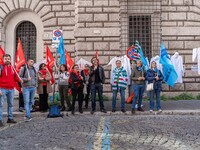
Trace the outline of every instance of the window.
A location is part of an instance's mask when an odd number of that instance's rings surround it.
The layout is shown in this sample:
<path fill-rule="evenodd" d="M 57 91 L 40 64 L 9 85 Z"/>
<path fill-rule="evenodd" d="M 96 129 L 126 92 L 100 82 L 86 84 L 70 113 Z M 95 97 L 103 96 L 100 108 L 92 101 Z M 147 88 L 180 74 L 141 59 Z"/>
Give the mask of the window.
<path fill-rule="evenodd" d="M 21 40 L 22 44 L 26 60 L 31 59 L 36 60 L 36 28 L 34 24 L 28 21 L 23 21 L 25 22 L 20 23 L 17 28 L 16 31 L 16 48 L 17 50 L 18 38 L 22 39 Z"/>
<path fill-rule="evenodd" d="M 138 40 L 143 50 L 145 56 L 150 57 L 148 56 L 152 56 L 151 41 L 151 16 L 129 16 L 129 46 L 134 45 L 134 43 L 137 39 Z"/>

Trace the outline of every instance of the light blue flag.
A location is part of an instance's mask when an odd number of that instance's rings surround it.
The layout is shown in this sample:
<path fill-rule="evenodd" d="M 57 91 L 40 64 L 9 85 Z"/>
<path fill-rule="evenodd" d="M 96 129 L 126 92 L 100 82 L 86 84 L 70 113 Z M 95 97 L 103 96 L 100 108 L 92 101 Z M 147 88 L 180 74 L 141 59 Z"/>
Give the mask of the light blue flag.
<path fill-rule="evenodd" d="M 160 62 L 159 60 L 160 64 L 164 65 L 163 66 L 163 71 L 164 81 L 169 85 L 172 87 L 173 87 L 178 77 L 177 73 L 174 68 L 168 54 L 166 49 L 163 42 L 162 44 L 161 42 L 160 53 Z"/>
<path fill-rule="evenodd" d="M 58 54 L 60 54 L 60 64 L 66 64 L 66 59 L 65 54 L 64 45 L 63 36 L 61 36 L 58 49 Z"/>
<path fill-rule="evenodd" d="M 144 55 L 143 53 L 142 48 L 137 40 L 136 39 L 135 45 L 140 54 L 140 60 L 142 61 L 144 69 L 147 71 L 149 68 L 149 66 L 147 60 Z"/>

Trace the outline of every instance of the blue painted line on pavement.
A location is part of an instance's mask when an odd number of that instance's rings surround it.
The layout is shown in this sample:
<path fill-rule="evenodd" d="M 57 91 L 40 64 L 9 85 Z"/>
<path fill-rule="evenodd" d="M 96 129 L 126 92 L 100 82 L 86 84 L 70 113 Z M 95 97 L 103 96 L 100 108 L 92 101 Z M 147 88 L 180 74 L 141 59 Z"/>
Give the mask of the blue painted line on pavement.
<path fill-rule="evenodd" d="M 104 127 L 102 139 L 102 150 L 110 150 L 110 117 L 107 117 L 105 118 Z"/>

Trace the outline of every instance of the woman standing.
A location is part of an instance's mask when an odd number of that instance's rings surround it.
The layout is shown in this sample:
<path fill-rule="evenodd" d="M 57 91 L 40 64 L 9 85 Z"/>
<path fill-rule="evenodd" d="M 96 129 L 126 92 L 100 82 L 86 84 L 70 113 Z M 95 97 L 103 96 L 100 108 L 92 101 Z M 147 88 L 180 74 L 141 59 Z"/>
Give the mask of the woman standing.
<path fill-rule="evenodd" d="M 58 86 L 59 92 L 61 99 L 61 111 L 64 111 L 65 109 L 65 100 L 66 102 L 68 107 L 67 111 L 71 111 L 71 105 L 70 100 L 68 96 L 68 88 L 69 72 L 67 70 L 67 66 L 63 64 L 61 66 L 60 64 L 60 69 L 58 77 Z"/>
<path fill-rule="evenodd" d="M 156 94 L 156 102 L 157 110 L 159 113 L 162 112 L 160 104 L 160 93 L 162 90 L 162 84 L 163 76 L 160 70 L 157 69 L 157 66 L 155 61 L 152 61 L 151 66 L 151 67 L 147 72 L 147 76 L 148 84 L 153 83 L 153 89 L 154 90 L 150 91 L 150 112 L 153 112 L 154 108 L 154 94 Z"/>
<path fill-rule="evenodd" d="M 46 68 L 46 64 L 42 63 L 41 65 L 40 63 L 38 74 L 38 83 L 39 81 L 38 85 L 37 92 L 39 95 L 39 105 L 40 111 L 45 112 L 48 110 L 48 93 L 51 93 L 52 91 L 52 87 L 50 83 L 51 77 L 50 73 L 49 72 Z"/>
<path fill-rule="evenodd" d="M 82 107 L 83 99 L 83 78 L 80 74 L 78 65 L 75 64 L 72 68 L 73 70 L 70 75 L 70 79 L 69 81 L 71 85 L 72 93 L 73 100 L 72 101 L 72 114 L 74 114 L 75 108 L 75 102 L 78 94 L 78 96 L 79 112 L 82 113 L 83 113 Z"/>

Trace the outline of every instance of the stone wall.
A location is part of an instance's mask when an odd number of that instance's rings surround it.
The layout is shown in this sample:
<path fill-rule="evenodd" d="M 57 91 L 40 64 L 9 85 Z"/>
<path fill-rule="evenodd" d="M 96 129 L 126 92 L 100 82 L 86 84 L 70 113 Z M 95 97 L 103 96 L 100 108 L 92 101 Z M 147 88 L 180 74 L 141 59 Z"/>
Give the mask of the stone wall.
<path fill-rule="evenodd" d="M 200 77 L 197 72 L 191 71 L 191 66 L 196 65 L 196 61 L 192 63 L 192 49 L 198 47 L 200 47 L 200 22 L 199 24 L 200 16 L 200 1 L 198 0 L 162 0 L 162 38 L 165 44 L 165 45 L 169 51 L 170 55 L 173 55 L 176 51 L 180 52 L 178 53 L 183 56 L 183 59 L 186 71 L 185 70 L 185 75 L 183 79 L 184 83 L 182 84 L 176 84 L 174 88 L 173 89 L 166 85 L 163 85 L 165 91 L 166 90 L 170 90 L 170 93 L 174 94 L 179 93 L 184 91 L 187 92 L 191 92 L 195 93 L 200 90 L 200 86 L 199 81 L 200 81 Z"/>

